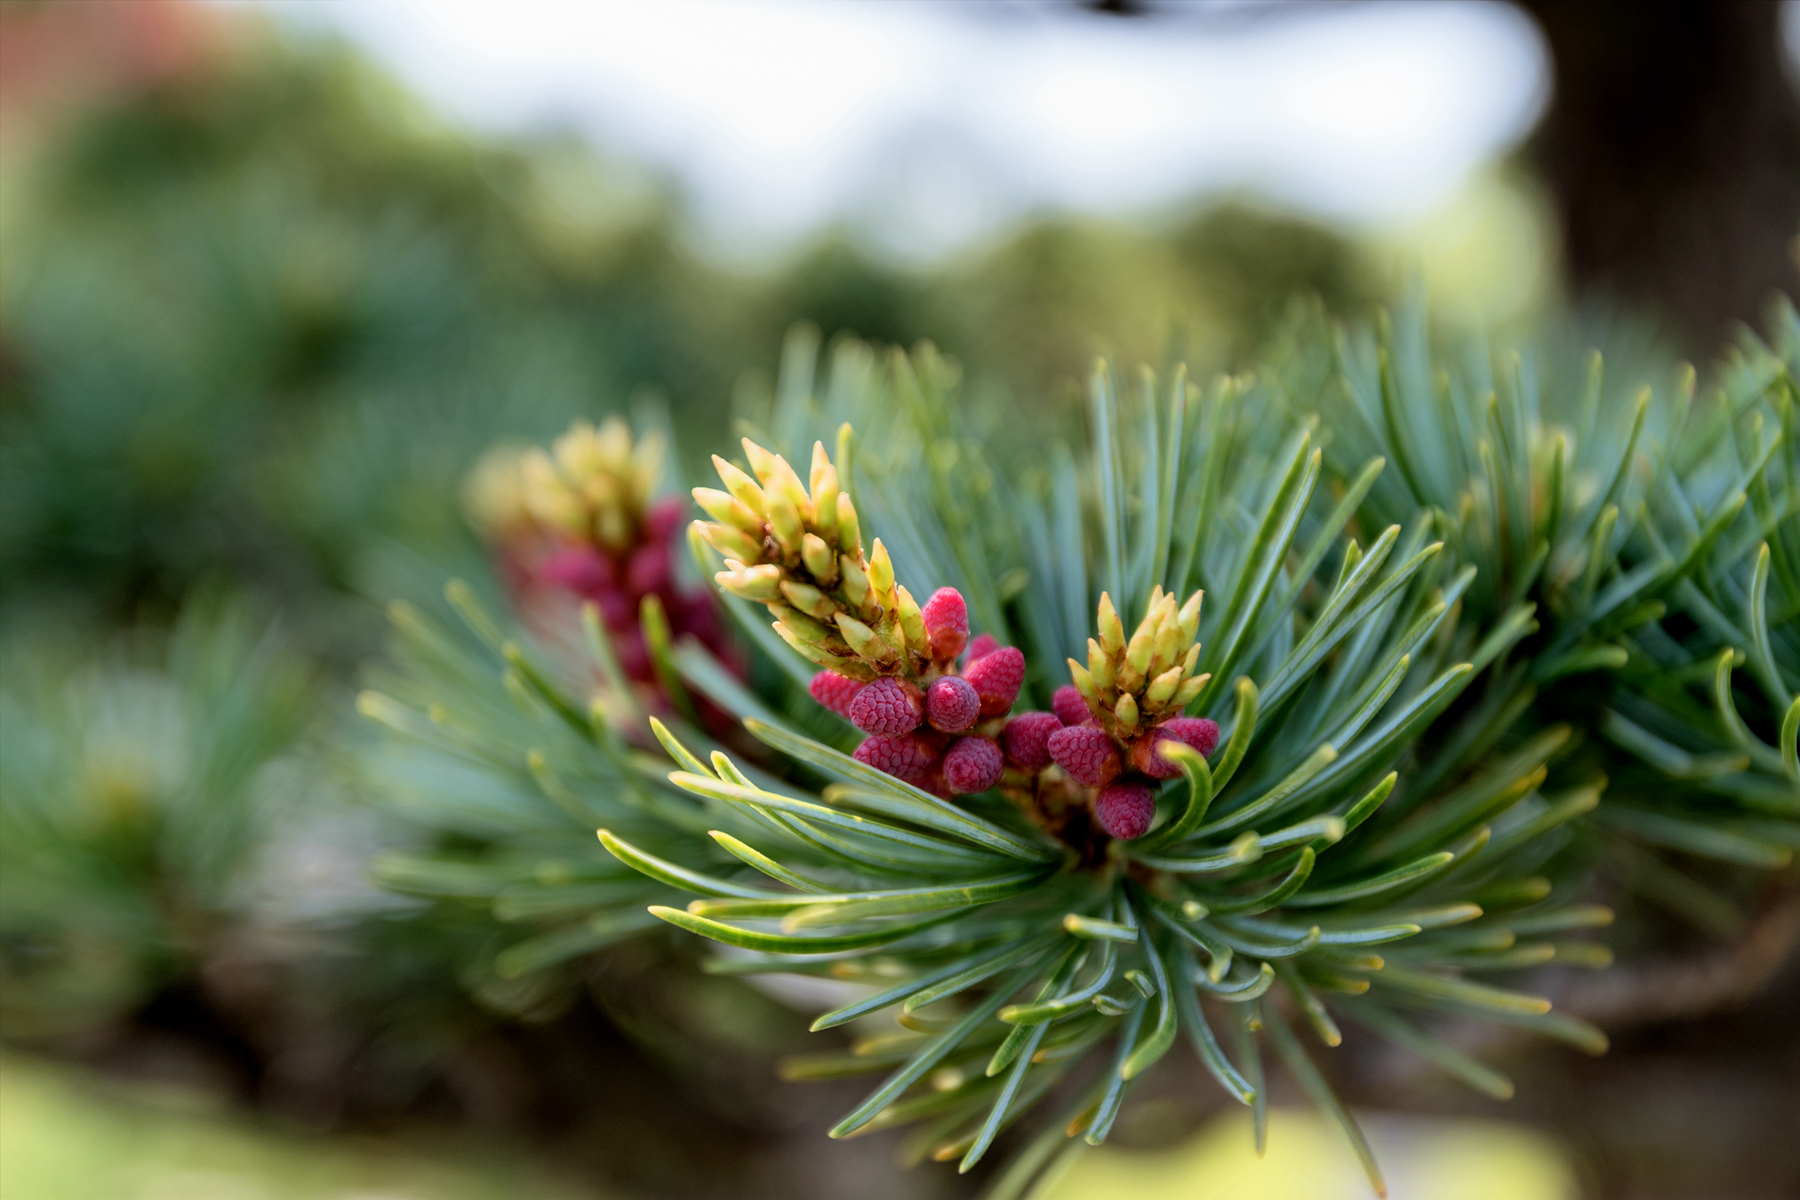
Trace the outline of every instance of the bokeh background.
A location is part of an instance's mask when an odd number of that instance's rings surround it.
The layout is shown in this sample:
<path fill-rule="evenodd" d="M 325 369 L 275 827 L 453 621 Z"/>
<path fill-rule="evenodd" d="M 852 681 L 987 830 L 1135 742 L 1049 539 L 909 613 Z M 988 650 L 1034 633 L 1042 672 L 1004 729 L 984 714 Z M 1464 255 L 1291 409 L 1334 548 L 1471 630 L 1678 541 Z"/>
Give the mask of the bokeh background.
<path fill-rule="evenodd" d="M 1056 423 L 1092 354 L 1227 370 L 1254 352 L 1295 302 L 1349 316 L 1422 294 L 1442 327 L 1592 342 L 1645 369 L 1679 355 L 1703 364 L 1778 291 L 1800 293 L 1800 4 L 1788 3 L 1009 2 L 966 4 L 544 0 L 3 0 L 0 4 L 0 1127 L 0 1195 L 34 1197 L 925 1196 L 964 1194 L 944 1171 L 894 1172 L 877 1140 L 838 1146 L 818 1135 L 839 1093 L 773 1081 L 769 1062 L 804 1040 L 804 1019 L 774 999 L 618 949 L 558 996 L 463 985 L 469 932 L 375 888 L 366 863 L 406 834 L 368 803 L 354 761 L 350 695 L 382 640 L 384 602 L 490 572 L 458 498 L 465 472 L 496 439 L 546 440 L 577 415 L 667 413 L 679 463 L 699 463 L 728 430 L 733 397 L 766 388 L 793 323 L 907 345 L 929 338 L 962 363 L 974 395 Z M 1800 1150 L 1746 1140 L 1776 1113 L 1800 1128 L 1800 987 L 1789 941 L 1734 947 L 1708 1005 L 1637 1010 L 1599 1063 L 1539 1050 L 1515 1065 L 1521 1098 L 1501 1109 L 1377 1071 L 1355 1091 L 1402 1196 L 1778 1197 L 1800 1184 Z M 1238 1187 L 1266 1197 L 1361 1195 L 1353 1170 L 1301 1111 L 1281 1114 L 1269 1163 L 1244 1162 L 1205 1096 L 1171 1087 L 1150 1097 L 1065 1191 L 1073 1199 Z"/>

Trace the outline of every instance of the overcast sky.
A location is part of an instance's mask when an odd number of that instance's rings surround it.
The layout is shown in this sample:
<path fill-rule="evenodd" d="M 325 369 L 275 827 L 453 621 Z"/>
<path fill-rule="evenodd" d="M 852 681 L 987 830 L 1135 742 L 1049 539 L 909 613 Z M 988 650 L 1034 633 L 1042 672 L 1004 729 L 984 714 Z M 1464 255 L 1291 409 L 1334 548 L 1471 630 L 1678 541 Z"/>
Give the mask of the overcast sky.
<path fill-rule="evenodd" d="M 685 190 L 702 243 L 746 258 L 776 252 L 827 222 L 846 221 L 888 252 L 930 257 L 1042 209 L 1137 215 L 1208 192 L 1247 189 L 1288 207 L 1366 228 L 1399 228 L 1443 204 L 1478 166 L 1519 142 L 1540 114 L 1548 90 L 1544 49 L 1530 21 L 1504 3 L 1179 4 L 1150 19 L 1121 20 L 1029 0 L 991 4 L 802 0 L 505 0 L 223 0 L 276 11 L 281 21 L 334 27 L 371 52 L 451 119 L 481 131 L 574 126 L 598 145 L 668 171 Z"/>

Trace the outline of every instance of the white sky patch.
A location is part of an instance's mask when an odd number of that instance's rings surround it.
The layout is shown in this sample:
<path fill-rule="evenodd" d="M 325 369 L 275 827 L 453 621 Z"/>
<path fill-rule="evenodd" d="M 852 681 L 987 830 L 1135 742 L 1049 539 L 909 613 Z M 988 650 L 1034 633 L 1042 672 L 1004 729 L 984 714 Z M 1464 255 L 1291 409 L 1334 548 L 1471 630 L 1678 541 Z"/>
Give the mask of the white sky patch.
<path fill-rule="evenodd" d="M 1543 108 L 1548 76 L 1541 38 L 1524 15 L 1502 3 L 1174 6 L 1150 18 L 1119 21 L 1061 4 L 789 0 L 506 0 L 218 0 L 274 10 L 285 19 L 338 28 L 451 117 L 483 132 L 572 125 L 601 146 L 668 170 L 684 188 L 702 245 L 735 258 L 765 258 L 831 222 L 846 222 L 879 249 L 907 257 L 932 257 L 1046 209 L 1126 216 L 1224 190 L 1245 190 L 1308 214 L 1367 227 L 1407 224 L 1446 201 L 1474 169 L 1524 136 Z"/>

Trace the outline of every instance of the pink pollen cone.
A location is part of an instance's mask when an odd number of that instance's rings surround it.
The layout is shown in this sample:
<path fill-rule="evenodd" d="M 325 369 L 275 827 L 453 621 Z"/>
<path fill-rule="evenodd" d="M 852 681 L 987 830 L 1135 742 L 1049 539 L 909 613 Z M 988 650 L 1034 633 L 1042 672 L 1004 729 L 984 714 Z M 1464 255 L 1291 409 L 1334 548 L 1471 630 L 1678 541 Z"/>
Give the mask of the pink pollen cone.
<path fill-rule="evenodd" d="M 1148 732 L 1131 744 L 1128 755 L 1131 766 L 1134 770 L 1159 780 L 1171 779 L 1181 774 L 1180 768 L 1173 760 L 1162 756 L 1159 748 L 1162 743 L 1177 741 L 1154 730 Z"/>
<path fill-rule="evenodd" d="M 830 671 L 822 671 L 815 675 L 809 685 L 809 692 L 815 701 L 841 716 L 849 717 L 851 703 L 864 688 L 865 684 Z"/>
<path fill-rule="evenodd" d="M 1052 710 L 1063 725 L 1079 725 L 1090 719 L 1092 715 L 1079 690 L 1074 685 L 1065 685 L 1056 689 L 1052 699 Z"/>
<path fill-rule="evenodd" d="M 1000 717 L 1010 710 L 1022 685 L 1025 671 L 1025 661 L 1022 652 L 1015 647 L 1000 647 L 966 667 L 963 676 L 974 688 L 981 698 L 981 714 L 985 717 Z"/>
<path fill-rule="evenodd" d="M 672 580 L 672 564 L 669 548 L 666 543 L 652 542 L 640 546 L 631 553 L 627 567 L 627 585 L 632 592 L 639 595 L 666 591 Z"/>
<path fill-rule="evenodd" d="M 999 782 L 1005 766 L 999 746 L 991 739 L 976 737 L 963 737 L 955 742 L 945 756 L 942 768 L 944 782 L 953 794 L 972 794 L 988 790 Z"/>
<path fill-rule="evenodd" d="M 1192 747 L 1202 755 L 1210 757 L 1218 745 L 1220 732 L 1216 723 L 1209 718 L 1189 717 L 1176 717 L 1163 722 L 1158 728 L 1158 732 L 1172 736 Z"/>
<path fill-rule="evenodd" d="M 1163 756 L 1161 745 L 1167 741 L 1180 741 L 1207 756 L 1219 746 L 1219 726 L 1202 716 L 1176 716 L 1160 724 L 1130 749 L 1130 764 L 1153 779 L 1173 779 L 1182 772 L 1173 758 Z"/>
<path fill-rule="evenodd" d="M 1006 726 L 1003 733 L 1003 741 L 1007 759 L 1014 765 L 1026 771 L 1037 772 L 1049 765 L 1052 760 L 1048 747 L 1048 739 L 1064 726 L 1053 713 L 1028 712 L 1014 717 Z"/>
<path fill-rule="evenodd" d="M 999 648 L 999 643 L 992 635 L 984 633 L 975 637 L 969 644 L 965 661 L 965 668 Z"/>
<path fill-rule="evenodd" d="M 974 725 L 981 711 L 981 699 L 973 687 L 965 680 L 956 676 L 945 676 L 933 682 L 927 690 L 925 700 L 927 720 L 933 728 L 948 733 L 960 733 Z"/>
<path fill-rule="evenodd" d="M 909 733 L 918 727 L 924 716 L 923 698 L 916 688 L 898 679 L 882 677 L 862 689 L 850 704 L 849 718 L 864 733 L 881 736 L 894 736 Z"/>
<path fill-rule="evenodd" d="M 1090 787 L 1104 787 L 1117 777 L 1122 766 L 1117 745 L 1109 734 L 1094 725 L 1066 727 L 1051 734 L 1047 741 L 1047 749 L 1053 760 L 1077 782 Z"/>
<path fill-rule="evenodd" d="M 618 632 L 636 629 L 639 613 L 638 606 L 628 594 L 614 587 L 608 586 L 588 595 L 595 601 L 608 628 Z M 624 650 L 619 650 L 623 660 Z"/>
<path fill-rule="evenodd" d="M 665 541 L 682 524 L 687 513 L 686 501 L 679 495 L 670 495 L 654 502 L 646 509 L 643 520 L 647 537 L 652 540 Z"/>
<path fill-rule="evenodd" d="M 538 573 L 548 583 L 592 599 L 615 583 L 615 570 L 611 561 L 591 546 L 571 545 L 559 550 L 542 563 Z"/>
<path fill-rule="evenodd" d="M 907 782 L 922 786 L 928 782 L 935 759 L 934 749 L 923 740 L 911 735 L 869 737 L 857 748 L 853 755 L 856 760 Z"/>
<path fill-rule="evenodd" d="M 940 661 L 955 659 L 962 651 L 968 639 L 969 625 L 966 603 L 960 593 L 954 588 L 945 587 L 937 590 L 921 609 L 921 616 L 930 640 L 933 658 Z"/>
<path fill-rule="evenodd" d="M 1217 747 L 1219 732 L 1216 723 L 1207 718 L 1175 717 L 1157 726 L 1133 746 L 1131 757 L 1134 768 L 1156 779 L 1172 779 L 1182 774 L 1180 766 L 1160 752 L 1160 744 L 1166 741 L 1176 741 L 1190 746 L 1204 756 L 1208 756 Z"/>
<path fill-rule="evenodd" d="M 1102 829 L 1115 839 L 1130 840 L 1142 836 L 1149 828 L 1154 816 L 1155 806 L 1153 793 L 1147 785 L 1133 783 L 1120 783 L 1105 788 L 1095 800 L 1095 816 Z"/>

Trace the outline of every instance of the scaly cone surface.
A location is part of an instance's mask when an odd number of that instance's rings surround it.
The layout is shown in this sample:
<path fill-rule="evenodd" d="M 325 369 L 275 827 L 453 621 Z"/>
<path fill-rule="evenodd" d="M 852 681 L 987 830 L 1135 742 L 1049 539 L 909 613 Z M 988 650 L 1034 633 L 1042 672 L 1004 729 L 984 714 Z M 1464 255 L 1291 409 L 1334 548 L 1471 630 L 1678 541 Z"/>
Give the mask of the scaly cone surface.
<path fill-rule="evenodd" d="M 940 588 L 921 606 L 895 578 L 892 561 L 879 538 L 865 555 L 856 510 L 822 444 L 815 442 L 808 485 L 785 460 L 745 438 L 743 446 L 754 476 L 715 455 L 713 460 L 725 489 L 695 488 L 694 500 L 714 520 L 694 523 L 701 536 L 724 556 L 726 569 L 714 575 L 722 590 L 767 607 L 777 633 L 805 658 L 824 668 L 809 687 L 814 700 L 845 717 L 869 737 L 855 752 L 859 760 L 929 791 L 968 795 L 998 784 L 1005 764 L 997 738 L 1023 682 L 1025 662 L 1017 648 L 995 646 L 990 637 L 971 646 L 966 601 L 954 588 Z M 957 664 L 966 647 L 970 653 L 960 673 Z"/>
<path fill-rule="evenodd" d="M 1097 615 L 1098 638 L 1089 638 L 1088 665 L 1069 660 L 1073 687 L 1057 690 L 1051 717 L 1063 727 L 1053 730 L 1035 713 L 1034 723 L 1009 740 L 1014 766 L 1028 772 L 1041 768 L 1040 755 L 1046 753 L 1066 777 L 1087 789 L 1103 789 L 1090 803 L 1097 825 L 1111 837 L 1128 840 L 1146 833 L 1154 806 L 1145 779 L 1160 780 L 1178 776 L 1181 768 L 1158 750 L 1165 740 L 1183 743 L 1208 756 L 1217 747 L 1219 731 L 1212 719 L 1182 716 L 1183 708 L 1202 692 L 1210 676 L 1194 673 L 1201 653 L 1197 638 L 1202 600 L 1199 590 L 1178 608 L 1175 597 L 1156 587 L 1149 598 L 1144 617 L 1128 639 L 1109 595 L 1102 593 Z M 1042 799 L 1041 782 L 1032 788 L 1033 799 Z"/>
<path fill-rule="evenodd" d="M 729 663 L 740 658 L 726 641 L 715 600 L 707 594 L 678 588 L 673 568 L 673 542 L 686 508 L 679 495 L 653 499 L 665 451 L 662 437 L 653 432 L 634 439 L 626 422 L 614 415 L 597 427 L 579 419 L 545 451 L 541 448 L 498 448 L 484 457 L 465 484 L 465 504 L 471 520 L 492 547 L 516 607 L 529 624 L 542 630 L 567 618 L 555 600 L 566 594 L 595 603 L 609 632 L 622 669 L 637 683 L 655 686 L 655 673 L 639 622 L 644 602 L 654 596 L 675 634 L 693 634 Z"/>

